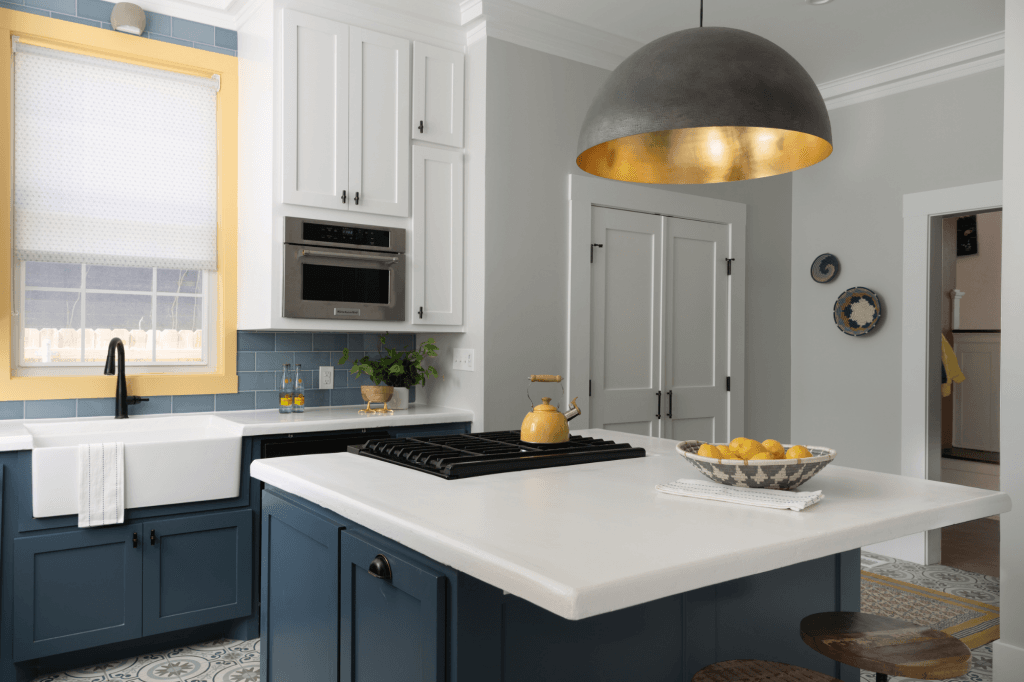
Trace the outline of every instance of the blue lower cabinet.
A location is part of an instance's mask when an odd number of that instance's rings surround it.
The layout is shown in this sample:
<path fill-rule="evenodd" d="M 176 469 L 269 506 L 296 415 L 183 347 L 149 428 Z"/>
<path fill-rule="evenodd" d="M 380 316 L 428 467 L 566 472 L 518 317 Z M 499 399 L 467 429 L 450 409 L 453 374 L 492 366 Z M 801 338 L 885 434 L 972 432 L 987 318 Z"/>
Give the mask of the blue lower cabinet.
<path fill-rule="evenodd" d="M 143 579 L 142 628 L 144 636 L 167 632 L 248 616 L 252 610 L 252 512 L 248 509 L 207 514 L 143 523 Z"/>
<path fill-rule="evenodd" d="M 262 503 L 261 610 L 261 682 L 290 682 L 295 681 L 338 682 L 339 547 L 340 526 L 284 500 L 265 490 Z"/>
<path fill-rule="evenodd" d="M 140 637 L 142 633 L 142 569 L 141 524 L 86 529 L 70 532 L 14 539 L 14 660 L 22 661 Z"/>
<path fill-rule="evenodd" d="M 406 560 L 349 532 L 341 534 L 340 655 L 340 682 L 368 682 L 382 680 L 417 682 L 441 682 L 445 681 L 446 577 Z"/>

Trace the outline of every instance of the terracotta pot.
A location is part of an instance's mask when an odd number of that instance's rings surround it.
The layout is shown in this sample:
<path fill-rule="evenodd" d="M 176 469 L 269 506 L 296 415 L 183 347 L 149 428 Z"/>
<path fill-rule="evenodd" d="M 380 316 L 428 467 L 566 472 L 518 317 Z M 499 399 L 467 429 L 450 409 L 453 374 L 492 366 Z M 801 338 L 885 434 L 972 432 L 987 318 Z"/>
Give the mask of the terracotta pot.
<path fill-rule="evenodd" d="M 362 385 L 361 388 L 362 401 L 374 403 L 386 403 L 393 397 L 394 387 L 386 386 Z"/>

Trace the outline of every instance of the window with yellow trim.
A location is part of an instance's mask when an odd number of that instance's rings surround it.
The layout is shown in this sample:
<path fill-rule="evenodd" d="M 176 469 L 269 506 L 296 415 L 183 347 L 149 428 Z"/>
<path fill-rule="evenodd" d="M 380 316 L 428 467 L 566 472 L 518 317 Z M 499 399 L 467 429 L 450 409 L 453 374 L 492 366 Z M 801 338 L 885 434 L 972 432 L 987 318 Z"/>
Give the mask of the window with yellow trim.
<path fill-rule="evenodd" d="M 4 399 L 106 396 L 106 382 L 98 378 L 111 338 L 121 338 L 126 350 L 127 374 L 136 394 L 228 393 L 238 390 L 235 374 L 235 258 L 237 202 L 237 59 L 0 9 L 0 37 L 10 40 L 9 65 L 0 64 L 0 82 L 13 101 L 6 121 L 0 120 L 13 142 L 0 160 L 0 176 L 11 191 L 0 199 L 0 214 L 11 216 L 0 236 L 0 269 L 10 288 L 0 305 L 0 320 L 5 338 L 0 353 L 9 363 L 10 373 L 0 379 Z M 46 386 L 59 386 L 59 396 L 46 393 Z"/>

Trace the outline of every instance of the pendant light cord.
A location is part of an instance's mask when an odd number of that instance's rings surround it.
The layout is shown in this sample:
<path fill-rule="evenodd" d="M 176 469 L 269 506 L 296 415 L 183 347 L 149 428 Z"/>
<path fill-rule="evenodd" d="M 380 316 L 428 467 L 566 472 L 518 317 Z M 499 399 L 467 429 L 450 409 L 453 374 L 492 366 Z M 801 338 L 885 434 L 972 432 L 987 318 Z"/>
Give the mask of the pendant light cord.
<path fill-rule="evenodd" d="M 700 3 L 700 27 L 703 27 L 704 1 L 702 0 L 701 0 Z"/>

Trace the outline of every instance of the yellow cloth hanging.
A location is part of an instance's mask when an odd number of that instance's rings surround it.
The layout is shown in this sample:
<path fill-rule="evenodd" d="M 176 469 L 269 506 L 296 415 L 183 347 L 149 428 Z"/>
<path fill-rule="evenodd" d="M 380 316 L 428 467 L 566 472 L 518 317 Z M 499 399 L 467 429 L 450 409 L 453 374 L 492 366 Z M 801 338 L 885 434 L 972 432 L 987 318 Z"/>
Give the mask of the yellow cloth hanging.
<path fill-rule="evenodd" d="M 942 361 L 945 372 L 945 381 L 942 385 L 942 396 L 947 397 L 951 395 L 953 382 L 960 383 L 964 381 L 966 377 L 962 372 L 957 361 L 954 350 L 944 335 L 940 335 L 942 339 Z"/>

